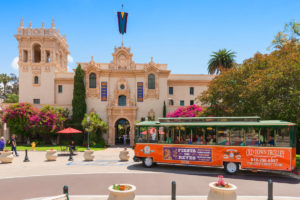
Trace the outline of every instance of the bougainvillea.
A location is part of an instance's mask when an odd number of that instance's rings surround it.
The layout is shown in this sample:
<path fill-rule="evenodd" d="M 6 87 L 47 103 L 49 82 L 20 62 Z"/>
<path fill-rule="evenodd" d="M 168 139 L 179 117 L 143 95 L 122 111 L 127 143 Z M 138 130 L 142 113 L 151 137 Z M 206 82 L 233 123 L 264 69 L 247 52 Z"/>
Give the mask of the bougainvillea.
<path fill-rule="evenodd" d="M 202 111 L 203 110 L 202 107 L 194 104 L 195 105 L 185 106 L 184 108 L 184 106 L 177 109 L 173 112 L 172 113 L 168 113 L 167 116 L 168 117 L 195 117 L 199 115 Z"/>
<path fill-rule="evenodd" d="M 39 133 L 51 133 L 55 132 L 63 127 L 65 120 L 66 122 L 66 117 L 64 117 L 62 113 L 59 113 L 56 109 L 52 109 L 49 105 L 40 110 L 34 107 L 28 103 L 20 103 L 18 104 L 14 104 L 7 107 L 4 111 L 3 122 L 6 122 L 8 127 L 10 128 L 13 133 L 17 134 L 21 134 L 28 135 L 34 132 Z"/>
<path fill-rule="evenodd" d="M 30 128 L 30 123 L 33 119 L 33 116 L 37 116 L 39 112 L 39 110 L 33 107 L 31 104 L 27 103 L 18 103 L 20 104 L 15 104 L 11 105 L 4 109 L 4 114 L 2 118 L 2 122 L 7 123 L 7 125 L 13 133 L 18 134 L 25 134 L 23 135 L 30 134 L 29 126 Z"/>

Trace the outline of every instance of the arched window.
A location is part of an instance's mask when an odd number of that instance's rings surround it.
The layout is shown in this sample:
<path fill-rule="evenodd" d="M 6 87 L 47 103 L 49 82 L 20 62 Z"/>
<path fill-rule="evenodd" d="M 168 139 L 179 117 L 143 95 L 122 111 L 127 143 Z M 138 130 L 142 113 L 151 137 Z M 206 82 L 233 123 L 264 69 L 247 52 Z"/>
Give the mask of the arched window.
<path fill-rule="evenodd" d="M 120 95 L 118 98 L 118 105 L 121 106 L 126 106 L 126 96 L 124 95 Z"/>
<path fill-rule="evenodd" d="M 38 76 L 35 76 L 34 79 L 34 84 L 38 84 L 39 83 L 39 79 Z"/>
<path fill-rule="evenodd" d="M 148 77 L 148 89 L 155 89 L 155 75 L 153 74 L 149 74 Z"/>
<path fill-rule="evenodd" d="M 37 63 L 41 62 L 41 45 L 39 44 L 34 44 L 33 47 L 32 51 L 33 53 L 33 62 Z"/>
<path fill-rule="evenodd" d="M 89 76 L 89 88 L 96 88 L 96 74 L 95 73 L 91 73 Z"/>

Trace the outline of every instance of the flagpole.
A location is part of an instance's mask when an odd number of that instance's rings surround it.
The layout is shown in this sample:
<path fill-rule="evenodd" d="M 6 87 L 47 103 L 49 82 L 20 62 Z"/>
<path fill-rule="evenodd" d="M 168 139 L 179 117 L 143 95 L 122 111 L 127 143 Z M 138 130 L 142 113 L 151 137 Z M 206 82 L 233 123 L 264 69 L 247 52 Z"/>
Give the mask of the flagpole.
<path fill-rule="evenodd" d="M 122 48 L 123 46 L 123 35 L 125 34 L 122 34 Z M 123 13 L 123 9 L 124 5 L 122 3 L 121 8 L 122 6 L 122 11 Z"/>

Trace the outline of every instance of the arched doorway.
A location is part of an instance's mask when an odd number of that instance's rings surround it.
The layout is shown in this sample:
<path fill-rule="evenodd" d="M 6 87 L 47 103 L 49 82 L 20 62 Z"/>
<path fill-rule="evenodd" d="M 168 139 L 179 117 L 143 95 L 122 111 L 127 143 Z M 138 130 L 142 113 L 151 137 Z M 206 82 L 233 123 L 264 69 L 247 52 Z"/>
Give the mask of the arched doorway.
<path fill-rule="evenodd" d="M 128 120 L 124 118 L 120 118 L 122 119 L 117 120 L 115 124 L 115 145 L 130 145 L 130 124 Z"/>

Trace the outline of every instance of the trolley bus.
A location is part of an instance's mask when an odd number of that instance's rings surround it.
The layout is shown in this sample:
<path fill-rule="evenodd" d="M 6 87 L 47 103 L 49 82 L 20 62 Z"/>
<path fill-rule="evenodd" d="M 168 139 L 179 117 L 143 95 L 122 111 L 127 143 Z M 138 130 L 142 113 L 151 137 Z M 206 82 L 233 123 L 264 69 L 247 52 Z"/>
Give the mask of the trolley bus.
<path fill-rule="evenodd" d="M 225 171 L 231 174 L 235 173 L 240 169 L 258 169 L 288 171 L 293 171 L 296 166 L 296 124 L 289 122 L 278 120 L 260 120 L 260 117 L 204 117 L 182 118 L 161 118 L 157 121 L 144 121 L 136 124 L 135 133 L 135 145 L 134 149 L 135 153 L 134 161 L 142 161 L 146 167 L 151 167 L 156 163 L 164 163 L 190 165 L 200 165 L 220 167 L 224 167 Z"/>

